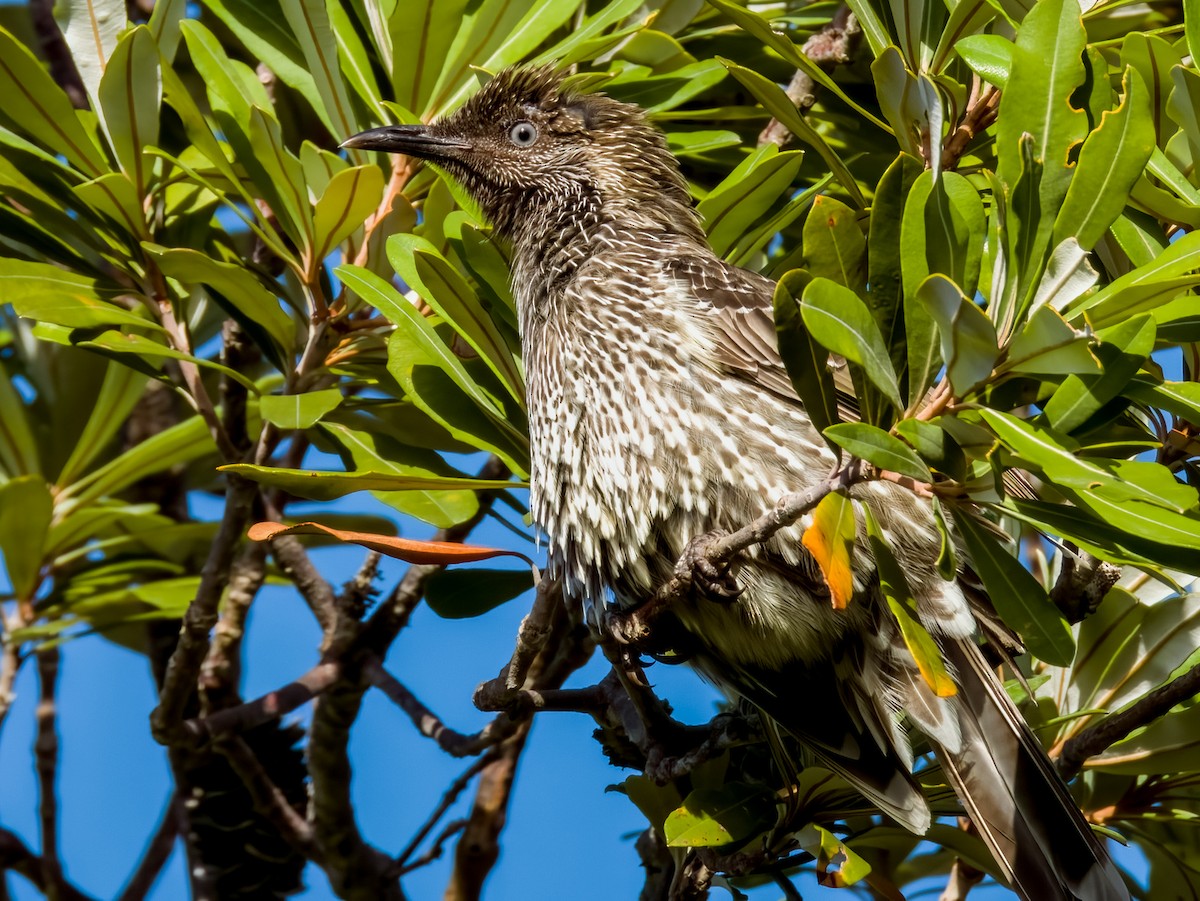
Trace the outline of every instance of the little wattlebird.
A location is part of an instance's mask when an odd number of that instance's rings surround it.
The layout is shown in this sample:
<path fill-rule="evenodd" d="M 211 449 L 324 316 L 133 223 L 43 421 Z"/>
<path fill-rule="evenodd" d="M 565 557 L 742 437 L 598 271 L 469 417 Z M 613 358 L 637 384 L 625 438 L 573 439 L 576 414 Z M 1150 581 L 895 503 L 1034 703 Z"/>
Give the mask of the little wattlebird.
<path fill-rule="evenodd" d="M 527 380 L 533 520 L 548 538 L 552 566 L 575 597 L 635 607 L 668 579 L 693 538 L 746 525 L 784 495 L 824 480 L 835 462 L 792 387 L 776 347 L 771 280 L 722 262 L 709 247 L 684 180 L 663 136 L 636 106 L 566 88 L 562 74 L 548 68 L 516 68 L 499 73 L 456 112 L 431 124 L 382 127 L 351 137 L 343 146 L 406 154 L 433 162 L 462 184 L 513 251 L 512 272 Z M 927 830 L 932 814 L 912 774 L 913 759 L 904 719 L 926 733 L 974 825 L 1017 892 L 1030 901 L 1130 898 L 1126 886 L 976 644 L 977 621 L 959 583 L 942 579 L 936 569 L 938 533 L 928 504 L 898 485 L 879 481 L 856 486 L 852 496 L 868 504 L 907 576 L 922 622 L 933 633 L 958 682 L 955 696 L 938 698 L 920 675 L 879 592 L 876 568 L 861 532 L 854 558 L 854 600 L 835 611 L 816 564 L 801 545 L 801 524 L 783 530 L 736 561 L 737 592 L 719 577 L 675 606 L 670 613 L 684 628 L 693 665 L 730 695 L 751 702 L 891 817 L 919 835 Z"/>

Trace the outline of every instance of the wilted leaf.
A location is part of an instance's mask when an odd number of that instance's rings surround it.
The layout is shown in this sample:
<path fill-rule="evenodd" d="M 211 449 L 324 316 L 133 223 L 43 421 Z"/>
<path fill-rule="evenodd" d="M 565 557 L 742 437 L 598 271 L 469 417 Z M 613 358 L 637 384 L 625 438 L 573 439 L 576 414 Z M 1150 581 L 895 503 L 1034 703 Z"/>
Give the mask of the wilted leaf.
<path fill-rule="evenodd" d="M 249 528 L 247 535 L 252 541 L 269 541 L 281 535 L 325 535 L 345 543 L 353 543 L 388 556 L 414 564 L 449 564 L 474 562 L 504 556 L 516 557 L 533 566 L 532 561 L 523 554 L 513 551 L 446 542 L 416 540 L 336 529 L 314 522 L 305 522 L 289 526 L 275 522 L 259 522 Z"/>
<path fill-rule="evenodd" d="M 832 492 L 822 499 L 812 513 L 812 523 L 803 534 L 802 543 L 818 563 L 830 592 L 832 606 L 836 609 L 844 609 L 850 604 L 854 589 L 852 558 L 856 533 L 856 521 L 853 503 L 846 495 L 839 492 Z"/>

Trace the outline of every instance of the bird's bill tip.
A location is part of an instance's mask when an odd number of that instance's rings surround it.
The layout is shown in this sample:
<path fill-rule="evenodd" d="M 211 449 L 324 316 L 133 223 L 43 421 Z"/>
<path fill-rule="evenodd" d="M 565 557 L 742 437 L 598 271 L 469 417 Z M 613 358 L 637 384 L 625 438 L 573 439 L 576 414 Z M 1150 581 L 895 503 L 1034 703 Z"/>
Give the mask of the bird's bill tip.
<path fill-rule="evenodd" d="M 368 130 L 352 136 L 341 143 L 340 148 L 372 150 L 434 158 L 469 146 L 466 142 L 431 133 L 425 125 L 392 125 Z"/>

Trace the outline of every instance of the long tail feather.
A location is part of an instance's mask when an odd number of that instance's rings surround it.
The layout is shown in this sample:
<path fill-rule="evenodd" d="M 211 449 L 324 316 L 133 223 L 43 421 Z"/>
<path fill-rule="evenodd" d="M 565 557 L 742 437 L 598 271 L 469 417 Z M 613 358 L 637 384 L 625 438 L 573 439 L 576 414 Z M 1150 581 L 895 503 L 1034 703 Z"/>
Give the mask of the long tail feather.
<path fill-rule="evenodd" d="M 971 639 L 944 642 L 947 659 L 957 670 L 960 691 L 955 700 L 961 727 L 961 744 L 956 753 L 943 748 L 940 755 L 945 770 L 976 828 L 1017 893 L 1027 901 L 1129 901 L 1129 891 L 1100 841 L 1096 838 L 1037 740 Z"/>

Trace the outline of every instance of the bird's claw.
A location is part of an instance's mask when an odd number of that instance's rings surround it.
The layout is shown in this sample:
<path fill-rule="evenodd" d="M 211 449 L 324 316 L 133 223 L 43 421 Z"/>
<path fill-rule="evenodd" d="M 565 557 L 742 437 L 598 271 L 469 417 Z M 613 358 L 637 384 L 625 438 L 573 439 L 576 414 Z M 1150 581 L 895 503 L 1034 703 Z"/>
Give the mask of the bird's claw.
<path fill-rule="evenodd" d="M 676 570 L 676 575 L 687 580 L 706 596 L 713 600 L 727 602 L 735 600 L 745 591 L 731 571 L 731 562 L 717 564 L 709 556 L 709 550 L 713 542 L 723 537 L 724 533 L 714 532 L 695 537 L 688 542 Z"/>

